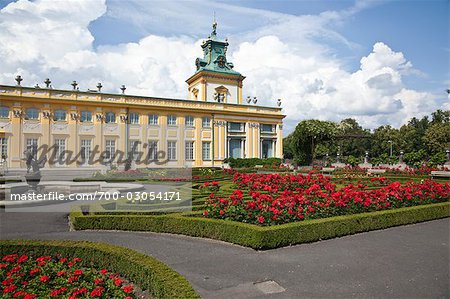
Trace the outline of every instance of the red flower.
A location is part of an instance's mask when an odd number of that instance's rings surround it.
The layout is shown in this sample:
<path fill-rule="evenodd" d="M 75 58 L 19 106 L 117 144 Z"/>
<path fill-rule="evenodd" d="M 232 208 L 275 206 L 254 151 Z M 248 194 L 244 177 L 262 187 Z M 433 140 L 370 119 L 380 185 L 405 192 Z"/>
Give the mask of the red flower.
<path fill-rule="evenodd" d="M 57 274 L 57 276 L 61 276 L 66 274 L 66 271 L 58 271 Z"/>
<path fill-rule="evenodd" d="M 71 283 L 75 281 L 78 281 L 79 279 L 79 277 L 77 276 L 72 276 L 68 278 L 68 281 Z"/>
<path fill-rule="evenodd" d="M 263 216 L 259 216 L 258 218 L 258 222 L 262 224 L 264 221 L 264 217 Z"/>
<path fill-rule="evenodd" d="M 101 278 L 95 278 L 94 280 L 94 284 L 97 285 L 103 283 L 103 279 Z"/>
<path fill-rule="evenodd" d="M 76 275 L 82 275 L 83 273 L 83 271 L 79 269 L 75 270 L 73 274 Z"/>
<path fill-rule="evenodd" d="M 22 255 L 22 257 L 21 255 L 17 261 L 19 263 L 23 263 L 28 260 L 28 256 L 26 255 Z"/>
<path fill-rule="evenodd" d="M 21 290 L 19 291 L 15 293 L 14 292 L 13 298 L 23 297 L 24 296 L 28 294 L 24 291 L 22 290 Z"/>
<path fill-rule="evenodd" d="M 122 288 L 125 293 L 127 293 L 127 294 L 132 292 L 133 290 L 133 285 L 128 285 L 126 286 L 125 286 Z"/>
<path fill-rule="evenodd" d="M 208 211 L 205 210 L 203 213 L 203 216 L 206 216 L 204 217 L 208 216 Z M 5 264 L 5 266 L 6 266 L 6 265 Z"/>
<path fill-rule="evenodd" d="M 9 254 L 11 255 L 7 255 L 2 258 L 2 261 L 10 262 L 14 262 L 18 256 L 17 254 Z"/>
<path fill-rule="evenodd" d="M 0 264 L 0 269 L 8 267 L 7 266 L 7 264 L 1 263 Z"/>
<path fill-rule="evenodd" d="M 46 275 L 42 276 L 41 276 L 39 280 L 42 282 L 46 282 L 50 280 L 50 277 Z"/>
<path fill-rule="evenodd" d="M 18 288 L 13 284 L 10 285 L 5 287 L 3 291 L 3 293 L 8 294 L 6 293 L 11 293 Z"/>
<path fill-rule="evenodd" d="M 39 268 L 35 268 L 35 269 L 30 270 L 29 274 L 32 275 L 33 275 L 37 273 L 41 271 L 40 270 Z"/>
<path fill-rule="evenodd" d="M 117 287 L 118 286 L 122 284 L 122 280 L 120 278 L 116 277 L 114 277 L 113 281 L 114 279 L 114 283 Z"/>
<path fill-rule="evenodd" d="M 37 295 L 33 294 L 27 294 L 22 298 L 25 299 L 33 299 L 37 298 Z"/>
<path fill-rule="evenodd" d="M 105 275 L 106 273 L 107 275 L 108 270 L 107 269 L 104 269 L 100 270 L 100 273 Z"/>
<path fill-rule="evenodd" d="M 3 281 L 2 280 L 2 285 L 7 286 L 12 284 L 14 280 L 14 279 L 10 277 L 11 278 L 8 278 Z"/>
<path fill-rule="evenodd" d="M 90 296 L 93 297 L 98 297 L 102 296 L 102 295 L 104 288 L 102 287 L 96 287 L 95 289 L 91 291 Z"/>

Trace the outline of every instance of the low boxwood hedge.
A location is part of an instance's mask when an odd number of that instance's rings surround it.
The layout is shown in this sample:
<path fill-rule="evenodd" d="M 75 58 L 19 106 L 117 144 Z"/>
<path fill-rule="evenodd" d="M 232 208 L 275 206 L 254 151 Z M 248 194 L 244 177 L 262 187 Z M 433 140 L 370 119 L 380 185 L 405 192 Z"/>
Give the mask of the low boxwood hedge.
<path fill-rule="evenodd" d="M 127 248 L 102 243 L 98 243 L 83 241 L 40 241 L 18 240 L 2 240 L 0 243 L 0 254 L 5 255 L 15 253 L 22 254 L 49 255 L 60 254 L 68 258 L 77 257 L 83 259 L 86 263 L 92 262 L 93 266 L 99 269 L 106 268 L 111 271 L 119 273 L 144 290 L 149 290 L 152 295 L 157 298 L 200 298 L 188 281 L 182 276 L 168 266 L 152 257 L 143 254 Z"/>
<path fill-rule="evenodd" d="M 309 220 L 281 225 L 265 227 L 232 221 L 200 217 L 200 212 L 183 213 L 160 215 L 116 215 L 112 213 L 108 215 L 82 215 L 80 207 L 74 207 L 70 215 L 70 222 L 73 229 L 80 230 L 90 229 L 109 230 L 142 231 L 163 232 L 216 239 L 256 249 L 268 249 L 332 238 L 356 233 L 443 218 L 450 216 L 450 202 L 440 203 L 373 212 L 333 217 L 314 220 Z"/>

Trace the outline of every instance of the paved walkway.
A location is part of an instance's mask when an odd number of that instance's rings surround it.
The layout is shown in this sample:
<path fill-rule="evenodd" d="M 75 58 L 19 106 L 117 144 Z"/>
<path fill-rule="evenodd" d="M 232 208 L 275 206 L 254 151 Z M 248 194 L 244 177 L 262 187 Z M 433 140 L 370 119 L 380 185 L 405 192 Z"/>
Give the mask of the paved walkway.
<path fill-rule="evenodd" d="M 218 241 L 174 235 L 150 233 L 82 231 L 69 232 L 67 226 L 67 215 L 59 213 L 17 213 L 5 212 L 0 214 L 1 239 L 66 239 L 100 241 L 131 248 L 155 257 L 169 265 L 187 278 L 202 297 L 209 298 L 384 298 L 388 297 L 405 298 L 449 298 L 449 231 L 450 219 L 445 219 L 359 234 L 335 239 L 266 251 L 258 251 Z"/>

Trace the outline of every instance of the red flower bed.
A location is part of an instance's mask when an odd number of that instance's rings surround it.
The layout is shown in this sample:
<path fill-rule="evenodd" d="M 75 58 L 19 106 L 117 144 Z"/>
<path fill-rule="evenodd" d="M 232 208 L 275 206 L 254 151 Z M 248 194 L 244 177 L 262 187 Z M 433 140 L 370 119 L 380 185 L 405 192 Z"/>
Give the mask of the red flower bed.
<path fill-rule="evenodd" d="M 329 178 L 319 175 L 314 176 L 310 175 L 250 174 L 236 173 L 232 179 L 237 188 L 229 198 L 221 198 L 211 193 L 206 203 L 207 207 L 203 214 L 207 217 L 232 220 L 262 225 L 269 225 L 280 224 L 310 219 L 314 219 L 349 214 L 404 207 L 446 201 L 450 199 L 450 183 L 440 184 L 429 180 L 419 183 L 409 182 L 402 186 L 399 182 L 394 182 L 376 189 L 368 190 L 366 185 L 360 184 L 356 185 L 350 184 L 340 189 L 330 182 Z M 250 196 L 251 200 L 244 200 L 244 192 Z M 384 182 L 384 178 L 378 178 L 380 183 Z"/>
<path fill-rule="evenodd" d="M 10 254 L 2 257 L 0 264 L 1 298 L 19 298 L 23 299 L 42 298 L 123 298 L 129 299 L 136 298 L 133 285 L 127 284 L 115 273 L 110 273 L 107 269 L 97 270 L 92 268 L 82 267 L 82 261 L 78 258 L 68 259 L 63 257 L 41 256 L 36 258 L 31 256 L 24 255 Z"/>

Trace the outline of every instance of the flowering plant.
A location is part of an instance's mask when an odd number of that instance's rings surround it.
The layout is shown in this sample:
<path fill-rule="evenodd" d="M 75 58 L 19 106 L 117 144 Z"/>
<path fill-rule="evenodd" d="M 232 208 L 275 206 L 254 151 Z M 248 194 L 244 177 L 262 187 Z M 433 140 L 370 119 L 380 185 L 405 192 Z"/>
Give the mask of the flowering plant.
<path fill-rule="evenodd" d="M 200 190 L 205 193 L 218 192 L 220 188 L 219 184 L 217 181 L 207 182 L 200 186 Z"/>
<path fill-rule="evenodd" d="M 24 255 L 11 254 L 2 257 L 0 264 L 0 275 L 2 294 L 1 298 L 19 298 L 23 299 L 44 298 L 123 298 L 128 299 L 137 298 L 135 294 L 134 286 L 124 282 L 117 273 L 112 273 L 105 269 L 99 270 L 83 266 L 82 260 L 78 258 L 69 259 L 61 256 L 42 256 L 36 257 Z"/>
<path fill-rule="evenodd" d="M 372 178 L 371 184 L 381 186 L 375 190 L 364 184 L 349 184 L 339 189 L 328 178 L 321 175 L 310 175 L 250 174 L 236 173 L 232 179 L 237 188 L 228 198 L 222 198 L 211 193 L 207 201 L 204 216 L 220 219 L 227 219 L 261 225 L 270 225 L 287 223 L 309 219 L 313 219 L 396 208 L 439 202 L 450 200 L 450 183 L 441 184 L 428 180 L 420 182 L 408 182 L 402 186 L 399 182 L 390 182 L 383 178 Z M 250 200 L 244 200 L 245 192 L 250 196 Z"/>

